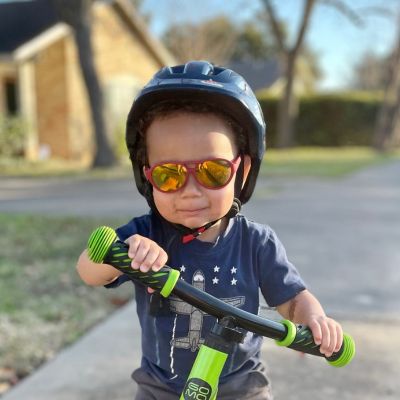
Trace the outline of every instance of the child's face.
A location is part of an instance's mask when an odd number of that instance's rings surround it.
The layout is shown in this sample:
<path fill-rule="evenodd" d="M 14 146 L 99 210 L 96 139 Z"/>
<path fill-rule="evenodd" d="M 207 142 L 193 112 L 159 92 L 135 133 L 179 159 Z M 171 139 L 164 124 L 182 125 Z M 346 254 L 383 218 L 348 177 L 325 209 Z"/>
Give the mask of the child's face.
<path fill-rule="evenodd" d="M 146 133 L 146 143 L 149 163 L 150 167 L 155 164 L 167 161 L 175 161 L 186 162 L 217 158 L 232 160 L 238 155 L 238 150 L 235 145 L 233 133 L 228 125 L 220 118 L 212 114 L 199 114 L 183 112 L 155 119 L 149 127 Z M 204 225 L 208 222 L 222 218 L 230 209 L 234 196 L 234 187 L 235 175 L 226 187 L 215 190 L 205 188 L 198 183 L 193 175 L 189 174 L 187 184 L 180 190 L 170 193 L 163 193 L 153 188 L 153 195 L 156 207 L 162 216 L 170 222 L 183 225 L 190 228 L 196 228 Z M 245 164 L 249 164 L 248 159 Z"/>

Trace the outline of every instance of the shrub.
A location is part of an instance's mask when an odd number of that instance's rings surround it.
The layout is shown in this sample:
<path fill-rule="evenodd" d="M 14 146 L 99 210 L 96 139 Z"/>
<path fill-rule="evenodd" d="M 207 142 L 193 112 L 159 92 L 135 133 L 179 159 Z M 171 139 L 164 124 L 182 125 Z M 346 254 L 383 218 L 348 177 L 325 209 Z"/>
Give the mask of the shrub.
<path fill-rule="evenodd" d="M 373 93 L 340 93 L 342 94 L 318 95 L 303 97 L 299 100 L 299 113 L 295 128 L 294 144 L 301 146 L 371 146 L 376 116 L 381 102 L 381 95 Z M 278 98 L 262 96 L 259 100 L 267 121 L 267 144 L 272 147 L 276 144 L 277 132 L 277 124 Z"/>
<path fill-rule="evenodd" d="M 24 155 L 25 144 L 26 138 L 26 133 L 25 124 L 20 117 L 10 117 L 0 116 L 0 156 L 9 157 L 20 157 Z"/>

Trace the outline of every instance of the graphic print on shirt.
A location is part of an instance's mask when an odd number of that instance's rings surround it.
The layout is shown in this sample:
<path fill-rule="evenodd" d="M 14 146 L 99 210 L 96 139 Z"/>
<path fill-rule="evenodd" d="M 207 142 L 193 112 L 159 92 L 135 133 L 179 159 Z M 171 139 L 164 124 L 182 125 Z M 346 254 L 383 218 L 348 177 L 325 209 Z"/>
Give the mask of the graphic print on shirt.
<path fill-rule="evenodd" d="M 172 296 L 170 299 L 170 310 L 178 315 L 189 315 L 190 319 L 188 336 L 184 337 L 172 338 L 171 343 L 172 347 L 184 349 L 189 349 L 194 353 L 205 340 L 201 336 L 201 332 L 203 324 L 203 318 L 208 314 L 176 297 Z M 193 276 L 192 283 L 193 286 L 200 290 L 205 291 L 205 276 L 201 270 L 196 270 Z M 237 296 L 230 298 L 223 298 L 219 299 L 226 303 L 236 307 L 242 306 L 245 302 L 245 296 Z M 220 271 L 218 266 L 218 271 L 214 269 L 214 273 Z M 214 279 L 212 283 L 216 283 Z"/>

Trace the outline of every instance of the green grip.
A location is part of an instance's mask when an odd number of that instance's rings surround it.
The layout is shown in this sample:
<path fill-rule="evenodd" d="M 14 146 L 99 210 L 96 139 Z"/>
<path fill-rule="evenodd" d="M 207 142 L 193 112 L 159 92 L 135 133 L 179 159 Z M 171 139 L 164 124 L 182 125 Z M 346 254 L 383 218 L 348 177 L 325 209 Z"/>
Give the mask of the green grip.
<path fill-rule="evenodd" d="M 160 292 L 162 296 L 167 297 L 170 295 L 180 275 L 179 271 L 169 268 L 171 267 L 165 266 L 158 271 L 153 271 L 143 272 L 139 270 L 132 269 L 131 264 L 131 260 L 128 255 L 128 244 L 116 240 L 117 236 L 114 230 L 108 227 L 102 226 L 93 231 L 88 240 L 88 253 L 90 260 L 96 263 L 104 263 L 109 264 L 127 275 L 134 280 L 142 283 Z"/>
<path fill-rule="evenodd" d="M 286 335 L 283 339 L 275 341 L 277 345 L 286 347 L 291 345 L 295 339 L 297 331 L 296 325 L 290 321 L 288 320 L 282 320 L 281 323 L 285 326 L 287 331 Z"/>
<path fill-rule="evenodd" d="M 282 322 L 286 328 L 286 336 L 280 340 L 275 342 L 279 345 L 287 347 L 305 353 L 325 357 L 319 350 L 320 346 L 315 344 L 311 330 L 307 326 L 297 325 L 288 320 L 283 320 Z M 339 351 L 326 359 L 330 365 L 337 367 L 341 367 L 349 364 L 355 354 L 355 343 L 351 336 L 345 333 L 343 337 L 343 343 Z"/>
<path fill-rule="evenodd" d="M 349 335 L 345 333 L 343 337 L 343 344 L 341 349 L 341 353 L 338 357 L 334 355 L 330 356 L 332 357 L 327 358 L 328 363 L 333 366 L 336 367 L 341 367 L 346 365 L 350 363 L 353 358 L 355 354 L 355 343 L 352 337 Z"/>
<path fill-rule="evenodd" d="M 96 263 L 102 263 L 108 252 L 110 248 L 115 241 L 117 237 L 116 232 L 112 228 L 105 226 L 101 226 L 93 231 L 89 238 L 87 246 L 88 250 L 88 255 L 90 260 Z"/>

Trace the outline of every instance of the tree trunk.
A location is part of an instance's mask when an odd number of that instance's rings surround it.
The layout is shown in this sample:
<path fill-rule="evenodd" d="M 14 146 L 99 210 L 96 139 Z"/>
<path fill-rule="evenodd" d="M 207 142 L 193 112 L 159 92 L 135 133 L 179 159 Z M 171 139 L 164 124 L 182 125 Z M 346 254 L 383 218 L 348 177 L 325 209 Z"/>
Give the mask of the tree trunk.
<path fill-rule="evenodd" d="M 95 155 L 92 162 L 92 167 L 105 167 L 114 165 L 116 160 L 108 139 L 104 117 L 104 104 L 102 91 L 94 62 L 94 54 L 91 39 L 91 12 L 92 0 L 53 0 L 53 3 L 61 19 L 72 27 L 74 31 L 74 35 L 79 57 L 80 65 L 88 96 L 92 121 L 94 129 L 96 148 Z"/>
<path fill-rule="evenodd" d="M 114 165 L 116 161 L 111 147 L 109 143 L 104 117 L 104 104 L 103 95 L 94 63 L 93 51 L 90 39 L 90 28 L 85 24 L 75 27 L 75 36 L 78 49 L 80 64 L 84 80 L 87 90 L 90 106 L 92 120 L 94 128 L 96 147 L 95 157 L 92 162 L 92 167 L 104 167 Z"/>
<path fill-rule="evenodd" d="M 290 52 L 285 64 L 285 85 L 284 92 L 279 104 L 278 115 L 278 136 L 277 147 L 282 148 L 293 146 L 294 126 L 298 113 L 298 102 L 293 88 L 295 75 L 294 71 L 295 65 L 295 59 Z"/>
<path fill-rule="evenodd" d="M 387 87 L 386 87 L 384 99 L 378 114 L 375 126 L 373 141 L 374 148 L 379 151 L 387 151 L 392 147 L 399 144 L 400 140 L 400 26 L 399 28 L 399 34 L 395 52 L 393 57 L 390 76 Z"/>
<path fill-rule="evenodd" d="M 294 126 L 298 111 L 298 102 L 294 92 L 295 68 L 296 60 L 300 52 L 301 48 L 309 22 L 316 0 L 306 0 L 304 6 L 301 21 L 294 45 L 290 48 L 286 46 L 283 33 L 275 13 L 271 0 L 263 0 L 271 25 L 272 32 L 275 38 L 279 51 L 281 57 L 284 61 L 284 69 L 285 85 L 284 92 L 279 105 L 278 114 L 278 137 L 277 146 L 282 148 L 292 146 L 294 135 Z"/>

